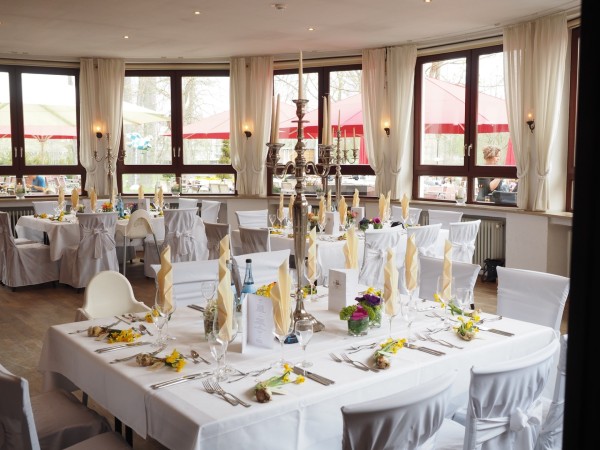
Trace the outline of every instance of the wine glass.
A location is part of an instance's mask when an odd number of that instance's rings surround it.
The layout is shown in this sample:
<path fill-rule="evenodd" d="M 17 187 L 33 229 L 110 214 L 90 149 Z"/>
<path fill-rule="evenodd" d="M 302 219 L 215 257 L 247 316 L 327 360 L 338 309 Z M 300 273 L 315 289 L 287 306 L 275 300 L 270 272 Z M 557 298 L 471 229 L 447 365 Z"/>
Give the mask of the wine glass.
<path fill-rule="evenodd" d="M 401 299 L 401 311 L 403 319 L 405 320 L 408 326 L 408 336 L 407 338 L 408 342 L 414 342 L 415 338 L 412 333 L 412 325 L 416 317 L 417 308 L 415 300 L 412 295 L 402 295 L 400 301 Z"/>
<path fill-rule="evenodd" d="M 295 333 L 302 348 L 303 352 L 304 358 L 300 365 L 301 367 L 306 368 L 310 367 L 314 364 L 306 359 L 306 348 L 311 339 L 313 335 L 313 322 L 309 319 L 301 319 L 296 322 L 295 329 Z"/>
<path fill-rule="evenodd" d="M 390 299 L 391 298 L 384 299 L 383 310 L 389 321 L 389 338 L 392 339 L 392 324 L 393 320 L 400 311 L 400 291 L 398 290 L 395 297 Z"/>
<path fill-rule="evenodd" d="M 285 218 L 285 214 L 284 211 L 283 211 L 278 208 L 277 211 L 277 218 L 280 224 L 280 228 L 284 228 L 284 226 L 283 222 Z"/>
<path fill-rule="evenodd" d="M 276 215 L 272 213 L 268 216 L 271 226 L 271 230 L 274 230 L 274 224 L 276 219 Z"/>
<path fill-rule="evenodd" d="M 317 258 L 315 262 L 314 268 L 314 272 L 309 271 L 309 263 L 307 258 L 305 262 L 304 274 L 309 283 L 310 289 L 310 293 L 309 291 L 310 296 L 309 300 L 314 302 L 314 294 L 316 291 L 316 282 L 320 279 L 321 275 L 321 268 Z"/>
<path fill-rule="evenodd" d="M 289 324 L 286 330 L 282 330 L 278 328 L 275 317 L 276 312 L 274 308 L 273 334 L 277 339 L 280 344 L 281 354 L 280 359 L 272 365 L 277 367 L 282 368 L 288 363 L 285 358 L 284 347 L 285 341 L 288 336 L 292 333 L 294 328 L 294 321 L 292 315 L 292 309 L 293 311 L 292 302 L 290 300 L 289 305 Z"/>
<path fill-rule="evenodd" d="M 165 302 L 157 289 L 155 296 L 155 302 L 151 311 L 152 320 L 157 329 L 158 333 L 157 338 L 153 345 L 159 347 L 165 343 L 168 338 L 168 322 L 175 309 L 174 303 Z"/>
<path fill-rule="evenodd" d="M 223 370 L 226 375 L 231 375 L 239 372 L 234 368 L 229 365 L 227 361 L 227 352 L 229 345 L 233 343 L 238 335 L 239 329 L 239 325 L 234 313 L 232 311 L 233 315 L 232 320 L 232 325 L 231 336 L 227 344 L 227 348 L 224 353 L 222 362 L 223 366 Z M 233 306 L 235 312 L 235 300 Z"/>
<path fill-rule="evenodd" d="M 450 303 L 455 297 L 455 279 L 453 276 L 451 279 L 450 297 L 448 299 L 444 292 L 444 278 L 441 274 L 437 280 L 437 288 L 436 292 L 441 300 L 444 304 L 444 325 L 450 325 Z"/>
<path fill-rule="evenodd" d="M 204 298 L 206 299 L 207 303 L 214 297 L 216 290 L 217 285 L 217 281 L 215 280 L 206 280 L 208 281 L 204 281 L 201 285 L 201 292 Z"/>
<path fill-rule="evenodd" d="M 460 308 L 463 312 L 464 315 L 470 307 L 472 303 L 472 292 L 469 288 L 465 288 L 461 287 L 462 288 L 456 288 L 456 300 Z"/>
<path fill-rule="evenodd" d="M 322 236 L 325 230 L 327 222 L 327 219 L 325 215 L 323 215 L 322 220 L 319 220 L 318 223 L 319 231 L 321 235 Z"/>
<path fill-rule="evenodd" d="M 217 381 L 225 381 L 228 376 L 223 367 L 223 363 L 229 342 L 228 340 L 223 338 L 219 332 L 218 318 L 218 314 L 215 312 L 212 325 L 206 335 L 208 340 L 211 353 L 212 356 L 217 363 L 217 367 L 213 373 L 213 378 Z"/>

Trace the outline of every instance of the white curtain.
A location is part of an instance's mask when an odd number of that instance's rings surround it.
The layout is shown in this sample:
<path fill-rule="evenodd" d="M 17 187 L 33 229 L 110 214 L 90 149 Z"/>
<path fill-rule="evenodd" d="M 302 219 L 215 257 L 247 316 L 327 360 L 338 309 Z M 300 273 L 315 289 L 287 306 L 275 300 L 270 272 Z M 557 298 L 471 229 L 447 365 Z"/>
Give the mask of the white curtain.
<path fill-rule="evenodd" d="M 92 187 L 98 186 L 99 182 L 98 178 L 104 179 L 104 172 L 100 173 L 98 169 L 101 166 L 93 159 L 93 152 L 97 145 L 97 139 L 95 135 L 94 120 L 97 115 L 97 90 L 94 59 L 86 59 L 80 61 L 79 93 L 80 97 L 80 127 L 79 131 L 80 145 L 80 152 L 79 157 L 82 165 L 86 171 L 86 177 L 85 188 L 88 192 Z"/>
<path fill-rule="evenodd" d="M 532 75 L 531 70 L 533 45 L 532 34 L 532 23 L 525 23 L 505 28 L 503 34 L 504 72 L 506 98 L 510 136 L 516 161 L 517 175 L 519 185 L 517 193 L 517 206 L 525 210 L 529 209 L 529 199 L 530 179 L 529 175 L 531 146 L 534 137 L 529 128 L 525 124 L 528 113 L 533 113 L 533 106 L 531 85 Z"/>
<path fill-rule="evenodd" d="M 388 183 L 386 179 L 385 166 L 385 155 L 391 147 L 390 141 L 384 130 L 384 123 L 390 120 L 385 83 L 386 49 L 371 49 L 362 51 L 362 103 L 365 145 L 370 165 L 376 174 L 375 187 L 376 195 L 382 193 L 387 194 Z"/>
<path fill-rule="evenodd" d="M 538 183 L 533 207 L 533 211 L 546 211 L 549 206 L 547 175 L 550 171 L 550 165 L 551 155 L 559 144 L 558 135 L 560 113 L 565 77 L 565 68 L 568 45 L 568 37 L 567 18 L 565 13 L 555 15 L 540 19 L 536 22 L 534 34 L 534 50 L 533 61 L 535 73 L 534 96 L 535 141 Z"/>
<path fill-rule="evenodd" d="M 273 88 L 273 56 L 246 58 L 232 58 L 230 71 L 231 125 L 230 135 L 232 164 L 237 173 L 237 180 L 236 187 L 239 195 L 267 196 L 266 183 L 266 168 L 265 164 L 268 149 L 265 143 L 269 141 Z M 243 134 L 244 126 L 248 126 L 253 135 L 249 139 Z"/>
<path fill-rule="evenodd" d="M 413 108 L 414 88 L 414 77 L 417 54 L 417 46 L 405 46 L 388 48 L 387 69 L 387 81 L 390 110 L 390 127 L 389 146 L 385 166 L 388 172 L 386 179 L 388 183 L 386 187 L 391 193 L 391 199 L 399 199 L 401 195 L 400 175 L 403 157 L 407 153 L 412 153 L 412 134 L 411 117 Z"/>

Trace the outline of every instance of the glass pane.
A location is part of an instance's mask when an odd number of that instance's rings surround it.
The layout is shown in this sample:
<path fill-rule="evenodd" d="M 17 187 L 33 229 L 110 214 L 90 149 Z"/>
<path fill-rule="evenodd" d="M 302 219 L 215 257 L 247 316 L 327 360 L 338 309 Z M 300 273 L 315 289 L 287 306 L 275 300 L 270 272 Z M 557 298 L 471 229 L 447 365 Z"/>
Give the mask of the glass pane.
<path fill-rule="evenodd" d="M 9 77 L 7 72 L 0 72 L 0 165 L 5 166 L 10 166 L 13 164 L 12 155 L 10 105 Z M 4 189 L 0 189 L 0 195 L 4 195 Z"/>
<path fill-rule="evenodd" d="M 0 176 L 0 197 L 10 196 L 14 196 L 15 194 L 16 176 L 12 175 L 7 176 Z"/>
<path fill-rule="evenodd" d="M 162 186 L 163 190 L 163 193 L 167 194 L 170 190 L 170 180 L 176 175 L 172 173 L 158 174 L 139 174 L 130 173 L 122 175 L 122 194 L 138 194 L 140 185 L 142 186 L 145 196 L 153 196 L 158 188 Z"/>
<path fill-rule="evenodd" d="M 170 77 L 143 77 L 125 76 L 123 111 L 124 148 L 126 153 L 125 164 L 130 165 L 172 165 L 171 116 L 171 96 Z"/>
<path fill-rule="evenodd" d="M 57 195 L 60 187 L 63 187 L 63 191 L 66 196 L 70 196 L 74 188 L 77 189 L 78 193 L 81 194 L 81 175 L 37 175 L 33 174 L 24 176 L 28 191 L 27 195 Z"/>
<path fill-rule="evenodd" d="M 515 158 L 509 136 L 509 130 L 504 85 L 503 56 L 502 52 L 479 56 L 478 98 L 478 113 L 476 117 L 477 125 L 477 146 L 476 165 L 516 166 Z M 490 150 L 485 149 L 489 147 L 494 147 L 500 149 L 496 159 L 485 159 L 485 154 L 490 154 Z"/>
<path fill-rule="evenodd" d="M 64 75 L 32 74 L 23 73 L 22 78 L 22 83 L 25 156 L 25 163 L 30 166 L 53 165 L 61 165 L 65 166 L 77 164 L 77 127 L 76 104 L 76 85 L 74 76 Z"/>
<path fill-rule="evenodd" d="M 375 196 L 375 175 L 342 175 L 341 184 L 341 194 L 346 197 L 351 196 L 354 194 L 355 189 L 358 189 L 360 196 Z M 335 196 L 337 192 L 335 184 L 335 176 L 329 176 L 328 181 L 328 189 L 331 190 L 333 196 Z M 351 202 L 351 199 L 346 199 L 347 203 Z"/>
<path fill-rule="evenodd" d="M 183 193 L 186 194 L 208 194 L 212 195 L 217 194 L 235 194 L 235 176 L 232 174 L 187 174 L 182 177 Z"/>
<path fill-rule="evenodd" d="M 441 200 L 457 200 L 457 193 L 459 201 L 463 196 L 466 201 L 466 192 L 467 178 L 457 176 L 453 177 L 437 176 L 421 176 L 419 179 L 419 198 Z"/>
<path fill-rule="evenodd" d="M 456 59 L 430 62 L 423 65 L 421 135 L 421 164 L 430 165 L 443 165 L 460 166 L 464 165 L 465 121 L 465 99 L 466 59 L 461 57 Z"/>
<path fill-rule="evenodd" d="M 208 164 L 231 164 L 229 145 L 230 130 L 229 77 L 182 77 L 183 161 L 186 165 Z"/>
<path fill-rule="evenodd" d="M 475 179 L 474 195 L 477 202 L 490 202 L 498 204 L 516 205 L 516 198 L 518 186 L 518 179 L 513 179 L 482 177 Z"/>

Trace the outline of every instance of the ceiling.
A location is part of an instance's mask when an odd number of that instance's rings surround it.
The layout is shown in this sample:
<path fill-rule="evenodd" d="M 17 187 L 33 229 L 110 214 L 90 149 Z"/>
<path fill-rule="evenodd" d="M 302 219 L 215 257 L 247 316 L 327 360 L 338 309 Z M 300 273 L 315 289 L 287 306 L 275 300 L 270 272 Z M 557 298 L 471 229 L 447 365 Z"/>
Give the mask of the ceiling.
<path fill-rule="evenodd" d="M 362 49 L 413 43 L 421 47 L 499 35 L 502 27 L 561 11 L 568 11 L 574 18 L 579 16 L 581 0 L 432 0 L 430 4 L 422 0 L 148 0 L 3 0 L 0 10 L 0 58 L 77 61 L 81 57 L 122 58 L 129 62 L 227 62 L 230 57 L 239 56 L 274 55 L 276 60 L 295 59 L 301 49 L 305 59 L 359 54 Z"/>

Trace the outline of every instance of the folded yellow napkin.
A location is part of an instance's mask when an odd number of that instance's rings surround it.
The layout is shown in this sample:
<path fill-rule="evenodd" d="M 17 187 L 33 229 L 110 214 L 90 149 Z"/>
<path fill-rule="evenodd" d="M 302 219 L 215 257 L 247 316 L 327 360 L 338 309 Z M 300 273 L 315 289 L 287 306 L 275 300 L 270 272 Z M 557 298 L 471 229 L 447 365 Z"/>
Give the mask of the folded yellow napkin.
<path fill-rule="evenodd" d="M 144 194 L 143 187 L 140 183 L 140 185 L 138 189 L 138 199 L 144 199 Z"/>
<path fill-rule="evenodd" d="M 359 207 L 360 198 L 359 197 L 359 193 L 358 189 L 355 188 L 354 192 L 353 199 L 352 207 Z"/>
<path fill-rule="evenodd" d="M 327 211 L 331 211 L 332 209 L 332 203 L 331 190 L 328 190 L 327 195 Z"/>
<path fill-rule="evenodd" d="M 388 213 L 388 215 L 391 211 L 391 190 L 389 190 L 386 197 L 386 213 Z"/>
<path fill-rule="evenodd" d="M 290 196 L 288 206 L 288 220 L 293 221 L 293 205 L 295 201 L 295 197 L 297 197 L 293 194 L 291 195 Z"/>
<path fill-rule="evenodd" d="M 161 251 L 160 260 L 161 266 L 157 274 L 157 281 L 159 300 L 164 312 L 168 313 L 172 310 L 174 305 L 173 298 L 173 278 L 171 258 L 171 250 L 169 244 Z"/>
<path fill-rule="evenodd" d="M 409 293 L 413 292 L 416 288 L 418 283 L 418 250 L 415 241 L 415 235 L 411 235 L 407 241 L 407 245 L 405 259 L 405 286 Z"/>
<path fill-rule="evenodd" d="M 272 289 L 271 292 L 271 298 L 273 306 L 273 315 L 275 331 L 279 336 L 286 335 L 289 331 L 291 320 L 290 300 L 291 280 L 287 259 L 285 259 L 278 269 L 278 281 Z"/>
<path fill-rule="evenodd" d="M 345 225 L 347 216 L 347 211 L 348 209 L 344 196 L 341 196 L 340 201 L 338 206 L 338 210 L 340 219 L 340 225 L 343 226 Z"/>
<path fill-rule="evenodd" d="M 79 205 L 79 195 L 78 188 L 73 188 L 71 194 L 71 204 L 72 209 L 76 210 L 78 203 Z"/>
<path fill-rule="evenodd" d="M 158 199 L 158 203 L 161 208 L 164 206 L 164 195 L 162 185 L 158 190 L 158 195 L 157 193 Z"/>
<path fill-rule="evenodd" d="M 160 206 L 159 205 L 159 189 L 155 189 L 154 197 L 154 201 L 153 201 L 156 207 Z"/>
<path fill-rule="evenodd" d="M 380 194 L 379 201 L 379 218 L 383 221 L 385 217 L 386 209 L 387 207 L 386 198 L 384 194 Z"/>
<path fill-rule="evenodd" d="M 398 292 L 398 272 L 395 259 L 395 253 L 393 249 L 389 248 L 387 251 L 386 260 L 384 267 L 384 286 L 383 299 L 385 306 L 385 313 L 388 315 L 393 316 L 397 315 L 399 311 Z"/>
<path fill-rule="evenodd" d="M 58 201 L 59 205 L 63 204 L 65 199 L 64 188 L 65 187 L 61 186 L 59 187 L 58 196 Z"/>
<path fill-rule="evenodd" d="M 406 192 L 401 199 L 402 215 L 405 222 L 408 220 L 409 216 L 409 200 L 406 194 Z"/>
<path fill-rule="evenodd" d="M 278 210 L 278 219 L 281 220 L 285 217 L 284 212 L 284 198 L 283 193 L 280 193 L 280 196 Z"/>
<path fill-rule="evenodd" d="M 91 212 L 95 212 L 96 210 L 97 196 L 95 190 L 96 189 L 92 187 L 90 193 L 90 204 Z"/>
<path fill-rule="evenodd" d="M 217 304 L 219 331 L 219 335 L 223 340 L 230 341 L 233 335 L 233 296 L 231 288 L 231 275 L 227 264 L 230 255 L 229 246 L 229 234 L 221 239 L 219 247 L 220 253 L 218 264 L 219 268 L 219 281 L 217 289 Z"/>
<path fill-rule="evenodd" d="M 345 269 L 358 269 L 358 244 L 357 240 L 355 227 L 351 226 L 347 232 L 347 240 L 345 244 L 343 249 L 345 256 Z"/>
<path fill-rule="evenodd" d="M 309 234 L 309 244 L 307 258 L 308 256 L 307 273 L 307 277 L 311 280 L 315 278 L 316 274 L 317 259 L 317 255 L 316 240 L 317 242 L 316 228 L 312 228 Z"/>
<path fill-rule="evenodd" d="M 319 203 L 318 220 L 320 224 L 324 223 L 325 219 L 326 205 L 324 196 L 321 196 Z"/>
<path fill-rule="evenodd" d="M 451 299 L 452 289 L 452 244 L 449 240 L 445 240 L 444 251 L 443 269 L 442 273 L 443 281 L 441 297 L 446 301 L 448 301 Z"/>

